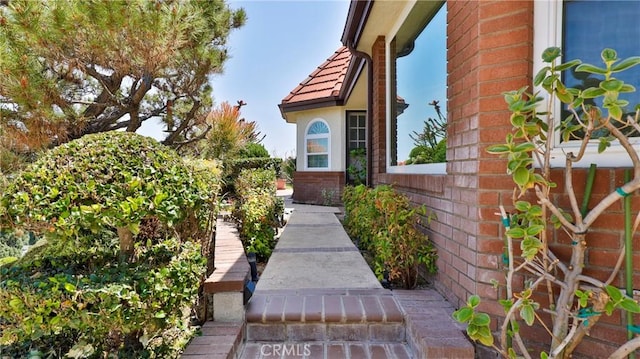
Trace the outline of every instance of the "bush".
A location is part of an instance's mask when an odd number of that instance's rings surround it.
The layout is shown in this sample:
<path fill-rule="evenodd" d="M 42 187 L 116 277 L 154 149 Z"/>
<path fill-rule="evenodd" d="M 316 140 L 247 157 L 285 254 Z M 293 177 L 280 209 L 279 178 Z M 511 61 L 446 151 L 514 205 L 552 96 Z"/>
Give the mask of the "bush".
<path fill-rule="evenodd" d="M 276 230 L 280 225 L 280 221 L 284 208 L 283 200 L 276 196 L 275 175 L 273 170 L 245 170 L 241 171 L 236 183 L 238 199 L 235 216 L 239 224 L 240 237 L 247 253 L 255 252 L 258 258 L 264 261 L 269 258 L 276 244 L 275 238 Z"/>
<path fill-rule="evenodd" d="M 285 158 L 282 163 L 282 172 L 281 177 L 286 179 L 288 183 L 293 183 L 294 175 L 296 171 L 296 158 L 291 156 L 286 158 Z"/>
<path fill-rule="evenodd" d="M 29 256 L 10 267 L 0 268 L 0 276 L 4 279 L 0 283 L 0 343 L 2 354 L 14 358 L 28 357 L 30 353 L 51 357 L 103 358 L 108 356 L 138 358 L 176 358 L 192 333 L 184 314 L 193 305 L 204 270 L 204 262 L 197 243 L 183 243 L 175 239 L 163 240 L 153 246 L 137 246 L 139 260 L 135 263 L 118 262 L 118 243 L 116 237 L 106 232 L 100 238 L 92 237 L 95 247 L 68 246 L 62 249 L 45 247 L 38 256 Z"/>
<path fill-rule="evenodd" d="M 407 165 L 413 164 L 417 164 L 438 163 L 446 162 L 446 138 L 438 142 L 435 147 L 425 146 L 417 146 L 412 149 L 406 162 Z"/>
<path fill-rule="evenodd" d="M 243 170 L 257 169 L 266 170 L 273 170 L 276 176 L 280 176 L 281 170 L 282 160 L 279 158 L 257 157 L 259 158 L 248 158 L 229 160 L 224 162 L 223 180 L 224 184 L 223 193 L 229 193 L 232 198 L 237 196 L 235 185 L 238 178 Z"/>
<path fill-rule="evenodd" d="M 425 265 L 428 272 L 434 274 L 437 270 L 436 264 L 437 255 L 432 244 L 419 228 L 424 218 L 430 220 L 424 206 L 418 207 L 412 206 L 407 197 L 396 192 L 389 186 L 378 186 L 372 190 L 362 185 L 354 187 L 350 186 L 345 187 L 343 198 L 345 209 L 345 226 L 350 236 L 358 239 L 360 248 L 369 250 L 372 254 L 374 270 L 379 279 L 383 278 L 384 273 L 388 272 L 390 280 L 399 280 L 405 288 L 414 288 L 418 282 L 418 269 L 421 264 Z"/>
<path fill-rule="evenodd" d="M 177 233 L 183 238 L 206 238 L 209 227 L 202 222 L 195 226 L 190 223 L 197 214 L 204 218 L 202 211 L 209 212 L 215 199 L 216 183 L 212 186 L 200 182 L 174 151 L 149 138 L 126 132 L 109 132 L 100 134 L 88 135 L 60 146 L 46 153 L 12 180 L 1 199 L 0 216 L 4 221 L 4 226 L 18 225 L 43 234 L 50 240 L 65 241 L 95 233 L 104 228 L 119 229 L 122 252 L 131 255 L 133 242 L 144 221 L 158 221 L 165 232 L 176 228 L 185 230 Z M 176 227 L 180 222 L 190 222 L 188 226 Z"/>
<path fill-rule="evenodd" d="M 112 132 L 87 136 L 55 148 L 10 180 L 1 198 L 0 217 L 3 227 L 10 230 L 28 228 L 43 238 L 19 260 L 0 268 L 0 344 L 14 357 L 27 357 L 31 351 L 52 357 L 121 357 L 152 358 L 176 357 L 191 335 L 190 316 L 206 271 L 204 254 L 209 256 L 216 209 L 215 202 L 219 184 L 219 171 L 214 162 L 198 161 L 184 162 L 175 152 L 152 139 L 129 133 Z"/>
<path fill-rule="evenodd" d="M 253 142 L 249 142 L 243 147 L 239 150 L 238 155 L 239 158 L 269 158 L 270 154 L 262 144 Z"/>

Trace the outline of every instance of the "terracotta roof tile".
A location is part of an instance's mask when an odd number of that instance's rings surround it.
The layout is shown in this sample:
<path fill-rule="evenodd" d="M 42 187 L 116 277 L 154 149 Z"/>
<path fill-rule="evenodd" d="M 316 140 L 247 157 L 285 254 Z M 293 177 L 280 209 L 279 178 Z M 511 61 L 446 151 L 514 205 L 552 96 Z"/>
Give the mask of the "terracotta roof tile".
<path fill-rule="evenodd" d="M 301 102 L 310 101 L 320 101 L 324 99 L 330 100 L 336 98 L 340 95 L 347 71 L 352 59 L 352 55 L 346 47 L 342 46 L 330 57 L 314 71 L 282 100 L 281 105 L 290 105 Z"/>

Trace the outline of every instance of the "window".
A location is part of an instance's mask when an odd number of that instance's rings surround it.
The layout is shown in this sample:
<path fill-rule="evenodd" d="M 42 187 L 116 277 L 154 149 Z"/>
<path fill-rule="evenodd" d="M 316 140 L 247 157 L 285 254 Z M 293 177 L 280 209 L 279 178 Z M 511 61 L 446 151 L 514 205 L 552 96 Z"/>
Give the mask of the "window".
<path fill-rule="evenodd" d="M 389 73 L 391 87 L 388 93 L 389 106 L 387 140 L 388 148 L 387 171 L 391 173 L 445 173 L 446 133 L 446 78 L 447 74 L 446 57 L 446 7 L 443 2 L 424 2 L 418 1 L 403 22 L 388 45 Z"/>
<path fill-rule="evenodd" d="M 349 111 L 347 114 L 347 146 L 348 150 L 347 155 L 347 166 L 346 170 L 347 174 L 346 178 L 348 184 L 358 184 L 365 183 L 367 174 L 366 145 L 366 112 L 362 111 Z"/>
<path fill-rule="evenodd" d="M 328 125 L 322 120 L 314 120 L 309 125 L 306 132 L 305 139 L 306 163 L 307 168 L 325 169 L 329 168 L 329 151 L 330 133 Z"/>
<path fill-rule="evenodd" d="M 577 59 L 602 67 L 600 53 L 605 48 L 611 48 L 617 51 L 619 58 L 640 55 L 640 26 L 634 26 L 640 16 L 640 1 L 610 1 L 572 0 L 555 2 L 545 1 L 535 2 L 535 10 L 534 74 L 543 66 L 540 55 L 545 48 L 555 46 L 562 48 L 564 61 Z M 610 167 L 627 166 L 626 156 L 620 156 L 622 149 L 615 145 L 602 155 L 594 156 L 598 151 L 595 143 L 578 166 L 585 167 L 593 163 Z M 561 142 L 559 136 L 557 136 L 553 154 L 552 166 L 565 166 L 565 152 L 572 150 L 576 145 L 574 141 Z M 635 67 L 623 73 L 623 80 L 640 90 L 640 67 Z M 589 77 L 580 77 L 565 73 L 564 81 L 571 87 L 589 86 Z M 620 95 L 629 101 L 632 108 L 640 102 L 640 93 L 635 93 Z M 635 144 L 640 150 L 640 137 Z M 560 113 L 559 103 L 555 112 Z M 595 136 L 607 134 L 601 133 Z"/>
<path fill-rule="evenodd" d="M 366 112 L 350 112 L 347 114 L 348 132 L 348 150 L 350 151 L 355 149 L 364 148 L 366 147 Z"/>

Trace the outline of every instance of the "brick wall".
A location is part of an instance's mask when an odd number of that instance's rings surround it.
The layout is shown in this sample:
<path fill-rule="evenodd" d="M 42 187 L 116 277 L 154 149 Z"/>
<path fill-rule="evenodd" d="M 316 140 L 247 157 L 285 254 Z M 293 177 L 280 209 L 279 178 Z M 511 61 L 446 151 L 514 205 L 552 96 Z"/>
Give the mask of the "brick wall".
<path fill-rule="evenodd" d="M 373 124 L 372 129 L 372 171 L 373 183 L 377 182 L 376 175 L 386 172 L 386 74 L 385 51 L 385 40 L 384 36 L 379 36 L 372 47 L 373 77 L 372 85 L 373 89 L 372 120 Z"/>
<path fill-rule="evenodd" d="M 326 205 L 336 205 L 340 203 L 345 183 L 345 172 L 328 172 L 313 171 L 305 172 L 299 171 L 294 173 L 293 188 L 293 193 L 292 198 L 295 202 L 300 203 Z"/>
<path fill-rule="evenodd" d="M 513 182 L 506 172 L 506 162 L 486 152 L 486 147 L 503 141 L 511 129 L 508 110 L 501 93 L 531 85 L 532 71 L 533 47 L 533 1 L 448 1 L 448 8 L 448 104 L 448 122 L 447 175 L 413 175 L 385 174 L 385 118 L 384 39 L 379 37 L 372 48 L 374 80 L 373 129 L 373 184 L 392 184 L 416 203 L 425 204 L 437 214 L 428 231 L 438 250 L 438 275 L 434 278 L 436 287 L 457 307 L 472 294 L 479 294 L 483 299 L 482 310 L 493 314 L 494 331 L 501 323 L 504 313 L 497 300 L 505 297 L 504 290 L 495 290 L 492 280 L 504 283 L 502 260 L 504 230 L 496 214 L 499 204 L 509 205 L 512 201 Z M 616 259 L 622 244 L 622 207 L 617 202 L 590 233 L 587 274 L 606 280 Z M 606 357 L 625 339 L 626 325 L 624 315 L 618 311 L 612 317 L 604 317 L 575 352 L 577 357 Z M 604 197 L 622 183 L 622 170 L 599 169 L 593 195 L 594 200 Z M 528 328 L 530 349 L 545 349 L 550 339 L 541 327 Z M 563 233 L 553 233 L 553 247 L 562 256 L 570 256 L 570 244 Z M 634 251 L 634 287 L 640 289 L 640 251 Z M 574 185 L 578 193 L 582 193 L 586 171 L 582 170 L 574 174 Z M 563 191 L 562 170 L 554 170 L 559 186 L 555 194 Z M 553 201 L 568 202 L 565 195 L 555 195 Z M 634 237 L 634 248 L 640 248 L 640 234 Z M 633 200 L 634 211 L 640 210 L 637 194 Z M 613 284 L 622 286 L 622 274 Z"/>

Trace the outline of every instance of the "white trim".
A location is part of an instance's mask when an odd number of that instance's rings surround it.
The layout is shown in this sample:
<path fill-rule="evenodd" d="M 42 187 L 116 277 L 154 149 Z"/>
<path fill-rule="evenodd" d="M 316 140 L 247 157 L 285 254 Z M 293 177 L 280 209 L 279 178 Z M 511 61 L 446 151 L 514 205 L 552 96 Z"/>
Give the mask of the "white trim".
<path fill-rule="evenodd" d="M 304 133 L 303 145 L 304 147 L 304 171 L 328 171 L 331 167 L 331 128 L 328 122 L 321 118 L 315 118 L 307 124 Z M 307 151 L 307 139 L 321 139 L 325 138 L 324 134 L 320 135 L 308 135 L 308 131 L 311 126 L 317 122 L 323 122 L 329 131 L 326 135 L 327 141 L 327 167 L 309 167 L 308 162 L 308 157 L 310 154 Z M 323 155 L 325 153 L 313 153 L 310 155 Z"/>
<path fill-rule="evenodd" d="M 446 161 L 441 163 L 421 164 L 417 164 L 397 166 L 388 166 L 386 172 L 396 174 L 446 174 Z"/>
<path fill-rule="evenodd" d="M 550 1 L 534 1 L 534 48 L 533 75 L 537 74 L 545 65 L 541 58 L 542 52 L 549 47 L 562 47 L 562 38 L 563 0 L 554 0 Z M 597 140 L 592 140 L 586 151 L 582 161 L 573 164 L 573 167 L 583 168 L 588 167 L 593 163 L 603 167 L 630 167 L 632 163 L 623 148 L 614 142 L 604 153 L 597 154 Z M 566 153 L 577 152 L 578 148 L 577 142 L 560 143 L 560 134 L 556 131 L 550 162 L 552 167 L 566 167 Z M 552 98 L 554 108 L 553 113 L 560 114 L 560 103 Z M 635 149 L 640 152 L 640 138 L 631 140 Z M 540 103 L 540 111 L 546 111 L 549 99 Z M 547 94 L 541 87 L 536 87 L 533 91 L 542 94 Z M 564 61 L 573 59 L 562 59 Z"/>
<path fill-rule="evenodd" d="M 386 116 L 385 122 L 386 130 L 385 138 L 386 146 L 386 173 L 399 174 L 447 174 L 446 167 L 446 162 L 439 163 L 425 164 L 400 165 L 392 166 L 390 157 L 391 149 L 390 133 L 391 125 L 392 112 L 391 100 L 391 69 L 390 62 L 392 59 L 390 46 L 392 41 L 415 5 L 416 1 L 408 1 L 396 23 L 392 27 L 385 37 L 385 76 L 386 84 L 385 94 Z M 443 6 L 447 7 L 446 2 Z M 395 62 L 395 55 L 393 59 Z"/>

